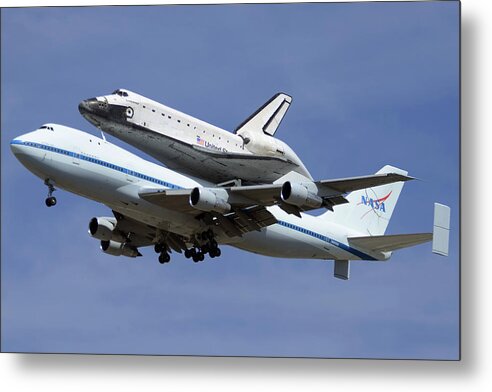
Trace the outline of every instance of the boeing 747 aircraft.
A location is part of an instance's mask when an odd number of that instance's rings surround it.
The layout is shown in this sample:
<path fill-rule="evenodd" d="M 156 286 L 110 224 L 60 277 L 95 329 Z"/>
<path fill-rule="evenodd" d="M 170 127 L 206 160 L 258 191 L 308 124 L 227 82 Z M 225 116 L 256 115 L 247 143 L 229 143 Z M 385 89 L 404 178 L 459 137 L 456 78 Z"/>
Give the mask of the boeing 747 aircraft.
<path fill-rule="evenodd" d="M 221 255 L 219 244 L 226 244 L 255 253 L 284 258 L 334 260 L 334 276 L 343 279 L 349 279 L 349 260 L 388 260 L 394 250 L 433 240 L 433 252 L 447 256 L 448 249 L 450 212 L 447 206 L 436 204 L 433 233 L 384 235 L 405 181 L 412 180 L 405 171 L 387 165 L 374 175 L 334 180 L 311 181 L 293 170 L 271 184 L 222 186 L 187 176 L 147 161 L 102 139 L 75 129 L 55 124 L 46 124 L 11 141 L 11 148 L 17 159 L 29 170 L 42 180 L 48 188 L 47 206 L 54 206 L 57 201 L 53 194 L 57 187 L 104 204 L 112 210 L 113 216 L 91 218 L 89 224 L 89 234 L 100 242 L 101 251 L 111 255 L 133 257 L 141 256 L 140 248 L 153 245 L 161 264 L 169 262 L 171 251 L 181 253 L 197 262 L 204 260 L 207 253 L 212 259 Z M 303 212 L 326 207 L 326 212 L 316 218 Z"/>
<path fill-rule="evenodd" d="M 80 113 L 90 122 L 103 131 L 115 136 L 152 156 L 172 169 L 217 183 L 222 183 L 234 180 L 241 180 L 243 184 L 271 183 L 289 172 L 294 171 L 312 180 L 310 174 L 294 151 L 285 143 L 273 136 L 290 105 L 292 98 L 280 92 L 274 96 L 240 125 L 232 133 L 128 90 L 120 89 L 109 95 L 83 100 L 79 106 Z"/>

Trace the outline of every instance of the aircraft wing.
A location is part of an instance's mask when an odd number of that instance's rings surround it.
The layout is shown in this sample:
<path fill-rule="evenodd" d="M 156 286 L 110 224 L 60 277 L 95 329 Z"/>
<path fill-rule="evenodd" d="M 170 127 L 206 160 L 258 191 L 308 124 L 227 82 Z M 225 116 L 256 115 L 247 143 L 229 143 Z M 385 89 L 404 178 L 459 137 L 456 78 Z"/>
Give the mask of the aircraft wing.
<path fill-rule="evenodd" d="M 241 172 L 241 178 L 245 179 L 249 182 L 257 182 L 274 181 L 278 178 L 297 168 L 297 164 L 283 157 L 262 155 L 255 154 L 235 153 L 219 151 L 215 151 L 199 146 L 193 145 L 192 149 L 188 149 L 187 154 L 198 161 L 204 162 L 203 169 L 206 173 L 206 177 L 217 182 L 223 182 L 237 177 L 239 169 Z M 182 169 L 182 165 L 176 165 L 175 169 L 179 170 Z M 168 162 L 167 166 L 173 168 L 174 163 L 170 164 Z M 175 144 L 175 149 L 180 148 Z M 198 168 L 194 171 L 201 169 Z"/>
<path fill-rule="evenodd" d="M 202 218 L 207 224 L 219 226 L 230 237 L 240 236 L 248 231 L 258 230 L 277 222 L 276 218 L 264 207 L 267 205 L 272 205 L 275 203 L 268 203 L 268 198 L 264 198 L 265 203 L 260 204 L 261 198 L 258 201 L 241 199 L 234 203 L 230 210 L 222 213 L 215 211 L 204 211 L 193 207 L 190 202 L 190 197 L 193 189 L 182 189 L 178 190 L 170 189 L 146 189 L 139 192 L 140 197 L 149 202 L 164 208 L 189 214 L 198 218 Z"/>
<path fill-rule="evenodd" d="M 137 248 L 153 245 L 156 241 L 156 228 L 142 223 L 114 210 L 112 211 L 117 221 L 114 231 L 127 239 L 128 244 Z M 167 250 L 169 252 L 173 250 L 179 253 L 188 248 L 186 245 L 185 238 L 176 234 L 162 230 L 158 230 L 160 242 L 166 244 Z"/>
<path fill-rule="evenodd" d="M 244 181 L 254 183 L 272 182 L 297 168 L 297 164 L 283 157 L 275 157 L 271 156 L 241 153 L 236 153 L 214 150 L 197 145 L 190 145 L 177 139 L 173 139 L 158 133 L 144 130 L 140 142 L 136 147 L 149 154 L 166 165 L 170 169 L 202 178 L 206 178 L 218 184 L 238 177 L 238 172 Z"/>
<path fill-rule="evenodd" d="M 331 210 L 335 205 L 347 203 L 344 194 L 354 190 L 402 181 L 406 181 L 413 178 L 394 173 L 385 173 L 367 176 L 333 180 L 324 180 L 306 185 L 306 190 L 310 184 L 309 193 L 316 203 L 303 203 L 292 204 L 282 198 L 282 190 L 286 183 L 206 188 L 182 189 L 144 189 L 138 194 L 142 199 L 165 208 L 197 216 L 202 215 L 204 219 L 213 220 L 235 235 L 267 226 L 277 221 L 265 207 L 276 205 L 288 213 L 300 216 L 300 211 L 307 211 L 323 207 Z M 313 186 L 316 191 L 313 194 Z"/>
<path fill-rule="evenodd" d="M 371 175 L 331 180 L 323 180 L 316 182 L 318 188 L 323 195 L 327 196 L 334 193 L 342 194 L 362 189 L 370 188 L 395 182 L 412 180 L 415 178 L 396 173 L 383 173 Z"/>

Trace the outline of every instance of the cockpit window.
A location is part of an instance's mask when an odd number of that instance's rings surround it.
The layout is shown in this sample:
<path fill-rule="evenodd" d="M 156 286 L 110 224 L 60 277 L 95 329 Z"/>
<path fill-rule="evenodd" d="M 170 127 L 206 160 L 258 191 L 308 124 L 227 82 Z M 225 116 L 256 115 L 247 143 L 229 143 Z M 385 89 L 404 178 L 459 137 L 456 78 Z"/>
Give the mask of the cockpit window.
<path fill-rule="evenodd" d="M 52 131 L 54 131 L 53 127 L 45 125 L 42 126 L 38 129 L 46 129 Z"/>
<path fill-rule="evenodd" d="M 117 89 L 119 90 L 115 90 L 112 94 L 118 95 L 123 97 L 127 97 L 128 95 L 128 93 L 124 91 Z"/>

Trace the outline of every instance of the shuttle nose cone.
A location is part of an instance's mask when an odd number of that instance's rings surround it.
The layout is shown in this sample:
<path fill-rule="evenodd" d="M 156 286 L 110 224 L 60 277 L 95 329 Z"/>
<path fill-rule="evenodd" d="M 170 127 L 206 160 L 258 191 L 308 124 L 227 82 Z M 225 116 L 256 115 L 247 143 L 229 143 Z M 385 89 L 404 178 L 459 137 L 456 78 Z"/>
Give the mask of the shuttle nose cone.
<path fill-rule="evenodd" d="M 100 115 L 104 115 L 107 111 L 108 107 L 107 103 L 100 101 L 97 100 L 97 98 L 91 98 L 80 102 L 80 103 L 78 107 L 79 108 L 79 112 L 84 116 L 90 114 Z"/>
<path fill-rule="evenodd" d="M 98 127 L 102 124 L 109 120 L 113 122 L 121 123 L 125 121 L 127 117 L 127 108 L 128 107 L 112 103 L 110 104 L 105 97 L 100 98 L 91 98 L 80 102 L 78 108 L 82 116 Z"/>

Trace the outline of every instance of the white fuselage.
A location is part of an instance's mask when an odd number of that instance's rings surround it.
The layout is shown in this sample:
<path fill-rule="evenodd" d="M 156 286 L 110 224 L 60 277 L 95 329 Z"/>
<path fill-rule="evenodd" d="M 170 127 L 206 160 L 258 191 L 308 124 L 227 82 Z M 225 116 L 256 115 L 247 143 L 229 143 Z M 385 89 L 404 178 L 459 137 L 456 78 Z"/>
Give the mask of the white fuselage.
<path fill-rule="evenodd" d="M 207 229 L 206 224 L 186 213 L 164 208 L 145 201 L 139 196 L 139 192 L 145 189 L 188 189 L 196 187 L 213 185 L 204 181 L 186 176 L 145 160 L 123 149 L 90 134 L 57 124 L 49 124 L 49 127 L 31 132 L 12 140 L 11 149 L 22 164 L 37 176 L 44 180 L 49 179 L 58 187 L 104 204 L 116 211 L 151 226 L 187 237 Z M 267 208 L 279 222 L 255 232 L 246 233 L 241 237 L 230 238 L 225 235 L 217 237 L 218 242 L 230 245 L 256 253 L 275 257 L 308 259 L 371 260 L 385 260 L 388 256 L 380 252 L 372 253 L 363 252 L 348 246 L 347 236 L 361 235 L 350 231 L 346 228 L 304 213 L 301 217 L 288 214 L 276 206 Z"/>
<path fill-rule="evenodd" d="M 86 119 L 104 131 L 130 144 L 154 157 L 170 168 L 218 182 L 235 179 L 239 172 L 245 182 L 272 182 L 290 171 L 294 171 L 311 180 L 311 175 L 295 152 L 284 142 L 262 132 L 253 133 L 247 130 L 242 134 L 235 134 L 128 90 L 118 90 L 120 93 L 97 97 L 82 102 L 79 109 Z M 262 163 L 266 159 L 279 159 L 283 161 L 282 169 L 262 171 Z M 228 165 L 215 162 L 213 153 L 220 154 L 216 157 L 222 157 L 228 154 L 238 158 L 244 158 L 239 164 L 230 160 Z M 257 161 L 247 159 L 255 156 L 264 158 Z"/>

